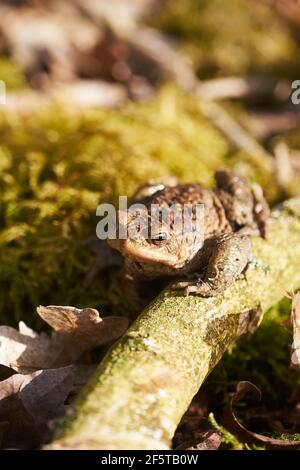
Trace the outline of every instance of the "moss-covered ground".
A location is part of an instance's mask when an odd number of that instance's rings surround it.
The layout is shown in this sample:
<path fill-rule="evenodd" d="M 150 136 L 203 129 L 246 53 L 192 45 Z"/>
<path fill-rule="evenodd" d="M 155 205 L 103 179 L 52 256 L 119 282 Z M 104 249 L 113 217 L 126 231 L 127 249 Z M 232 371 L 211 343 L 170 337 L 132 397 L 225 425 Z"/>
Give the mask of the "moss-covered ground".
<path fill-rule="evenodd" d="M 104 314 L 115 313 L 127 315 L 121 292 L 119 274 L 115 269 L 97 278 L 89 289 L 83 288 L 83 281 L 93 258 L 83 245 L 84 241 L 95 232 L 97 220 L 95 212 L 99 202 L 117 202 L 118 195 L 131 195 L 138 185 L 152 178 L 158 179 L 168 175 L 176 176 L 180 181 L 201 181 L 207 185 L 213 185 L 213 170 L 222 167 L 233 167 L 261 183 L 265 188 L 271 202 L 282 197 L 269 179 L 251 164 L 247 156 L 234 149 L 229 141 L 202 115 L 196 102 L 169 84 L 161 90 L 153 101 L 137 104 L 129 104 L 118 110 L 71 111 L 55 103 L 32 114 L 18 115 L 2 110 L 0 116 L 0 323 L 14 325 L 21 319 L 33 327 L 40 327 L 34 312 L 38 304 L 56 304 L 97 307 Z M 180 40 L 182 50 L 190 56 L 200 79 L 220 76 L 258 74 L 291 80 L 300 77 L 300 51 L 299 34 L 267 7 L 243 0 L 224 2 L 220 0 L 180 0 L 166 2 L 166 6 L 151 23 Z M 222 401 L 238 380 L 250 380 L 260 387 L 274 409 L 282 406 L 299 385 L 299 375 L 289 367 L 290 345 L 292 341 L 290 328 L 282 325 L 290 313 L 290 301 L 286 299 L 268 313 L 259 329 L 249 340 L 241 341 L 228 352 L 206 383 Z M 17 65 L 2 56 L 0 60 L 0 79 L 6 82 L 8 90 L 14 91 L 26 87 L 26 81 Z M 300 132 L 295 131 L 285 137 L 294 150 L 300 149 Z"/>

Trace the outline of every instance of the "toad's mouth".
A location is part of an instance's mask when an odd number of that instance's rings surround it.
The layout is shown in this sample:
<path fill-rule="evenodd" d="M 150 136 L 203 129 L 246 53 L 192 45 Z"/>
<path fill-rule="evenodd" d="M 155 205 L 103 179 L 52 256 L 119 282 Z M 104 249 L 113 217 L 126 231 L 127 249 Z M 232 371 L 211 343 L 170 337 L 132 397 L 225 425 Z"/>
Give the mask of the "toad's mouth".
<path fill-rule="evenodd" d="M 163 265 L 175 269 L 182 267 L 187 261 L 185 257 L 183 259 L 174 253 L 168 251 L 165 247 L 161 247 L 153 245 L 150 247 L 148 242 L 142 243 L 138 243 L 134 240 L 128 239 L 124 240 L 114 239 L 108 239 L 108 244 L 113 248 L 117 250 L 122 254 L 127 257 L 131 258 L 136 261 L 143 263 L 151 264 L 156 265 Z"/>

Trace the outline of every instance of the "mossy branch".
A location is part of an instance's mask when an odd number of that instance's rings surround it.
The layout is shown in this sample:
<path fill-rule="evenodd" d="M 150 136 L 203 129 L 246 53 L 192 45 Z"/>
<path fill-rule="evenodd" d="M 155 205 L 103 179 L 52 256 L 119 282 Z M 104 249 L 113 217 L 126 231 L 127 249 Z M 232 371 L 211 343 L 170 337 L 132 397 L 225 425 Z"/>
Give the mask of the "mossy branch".
<path fill-rule="evenodd" d="M 260 307 L 264 312 L 283 297 L 286 292 L 300 287 L 300 199 L 286 201 L 282 209 L 274 212 L 270 221 L 268 240 L 254 239 L 255 260 L 249 266 L 245 274 L 223 294 L 215 298 L 184 297 L 167 288 L 139 317 L 120 341 L 112 347 L 77 401 L 71 414 L 61 425 L 56 434 L 56 440 L 47 448 L 56 449 L 68 448 L 77 449 L 168 449 L 175 429 L 194 395 L 227 348 L 239 335 L 242 320 L 246 318 L 245 313 Z"/>

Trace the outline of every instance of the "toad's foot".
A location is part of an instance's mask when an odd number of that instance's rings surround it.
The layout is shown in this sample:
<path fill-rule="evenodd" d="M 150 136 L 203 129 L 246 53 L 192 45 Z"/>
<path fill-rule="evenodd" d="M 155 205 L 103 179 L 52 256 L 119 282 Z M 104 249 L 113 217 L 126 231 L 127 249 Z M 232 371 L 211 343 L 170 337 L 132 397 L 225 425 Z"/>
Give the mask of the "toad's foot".
<path fill-rule="evenodd" d="M 218 236 L 214 242 L 214 246 L 205 271 L 203 276 L 194 281 L 180 282 L 173 286 L 177 289 L 183 289 L 185 295 L 194 294 L 206 297 L 210 297 L 215 296 L 227 289 L 240 275 L 243 271 L 252 257 L 252 246 L 250 237 L 234 233 Z"/>

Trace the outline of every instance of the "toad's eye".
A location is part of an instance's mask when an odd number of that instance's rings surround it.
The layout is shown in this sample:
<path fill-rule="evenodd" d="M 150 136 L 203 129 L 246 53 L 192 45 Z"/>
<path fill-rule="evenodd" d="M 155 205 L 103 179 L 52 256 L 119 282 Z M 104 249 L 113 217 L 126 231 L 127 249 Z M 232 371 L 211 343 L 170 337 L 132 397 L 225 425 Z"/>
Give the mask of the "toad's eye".
<path fill-rule="evenodd" d="M 154 244 L 158 245 L 162 246 L 161 245 L 165 244 L 168 238 L 168 236 L 167 232 L 160 232 L 156 234 L 151 239 Z"/>

